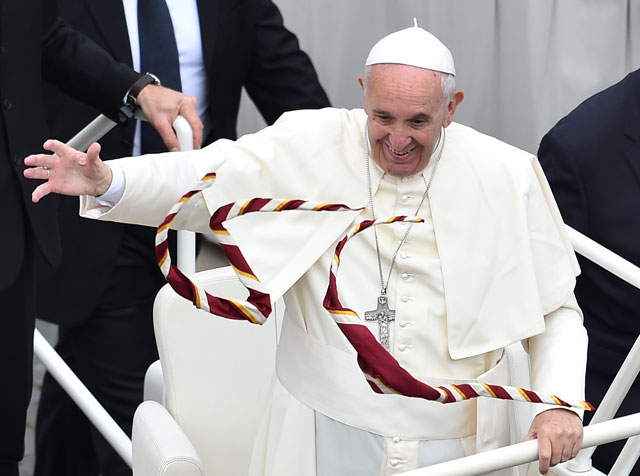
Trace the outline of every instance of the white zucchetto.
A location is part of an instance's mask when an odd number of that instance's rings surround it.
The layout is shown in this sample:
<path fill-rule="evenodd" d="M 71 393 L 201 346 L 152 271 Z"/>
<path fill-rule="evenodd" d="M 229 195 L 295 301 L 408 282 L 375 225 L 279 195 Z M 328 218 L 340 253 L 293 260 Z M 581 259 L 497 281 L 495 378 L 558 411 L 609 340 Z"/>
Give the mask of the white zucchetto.
<path fill-rule="evenodd" d="M 390 34 L 378 41 L 371 50 L 366 61 L 366 66 L 387 63 L 407 65 L 451 74 L 455 76 L 455 68 L 453 58 L 449 50 L 440 40 L 430 33 L 419 27 L 414 18 L 414 26 Z"/>

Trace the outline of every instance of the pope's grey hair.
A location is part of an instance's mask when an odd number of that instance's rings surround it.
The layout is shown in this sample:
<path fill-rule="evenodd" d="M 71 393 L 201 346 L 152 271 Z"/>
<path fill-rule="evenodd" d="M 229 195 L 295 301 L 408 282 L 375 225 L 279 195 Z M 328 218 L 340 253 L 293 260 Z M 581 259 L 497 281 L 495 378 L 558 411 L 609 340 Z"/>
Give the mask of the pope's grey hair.
<path fill-rule="evenodd" d="M 456 89 L 455 78 L 452 74 L 440 72 L 436 72 L 441 75 L 441 87 L 444 100 L 447 106 L 451 100 Z M 365 67 L 363 78 L 364 76 L 364 84 L 365 94 L 367 88 L 370 77 L 370 72 L 373 65 L 369 65 Z"/>

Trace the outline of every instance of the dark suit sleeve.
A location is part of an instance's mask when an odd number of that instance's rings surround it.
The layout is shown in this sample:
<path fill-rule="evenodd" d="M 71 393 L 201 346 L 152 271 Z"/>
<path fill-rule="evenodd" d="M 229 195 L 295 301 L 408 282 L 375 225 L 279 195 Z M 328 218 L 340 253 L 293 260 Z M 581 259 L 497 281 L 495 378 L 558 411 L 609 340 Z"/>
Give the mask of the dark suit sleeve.
<path fill-rule="evenodd" d="M 109 54 L 82 34 L 74 30 L 57 16 L 56 1 L 45 1 L 44 6 L 43 19 L 42 76 L 72 96 L 95 107 L 113 119 L 117 119 L 122 100 L 128 89 L 140 75 L 124 64 L 116 62 Z"/>
<path fill-rule="evenodd" d="M 565 223 L 583 233 L 588 233 L 588 224 L 587 213 L 588 205 L 582 179 L 571 150 L 552 130 L 543 137 L 538 152 L 538 158 L 543 168 Z"/>
<path fill-rule="evenodd" d="M 289 110 L 326 107 L 330 105 L 327 95 L 320 84 L 315 70 L 307 54 L 301 50 L 296 36 L 285 28 L 281 14 L 276 5 L 269 1 L 259 0 L 256 21 L 253 54 L 250 70 L 245 83 L 246 90 L 267 123 L 271 124 L 284 112 Z"/>

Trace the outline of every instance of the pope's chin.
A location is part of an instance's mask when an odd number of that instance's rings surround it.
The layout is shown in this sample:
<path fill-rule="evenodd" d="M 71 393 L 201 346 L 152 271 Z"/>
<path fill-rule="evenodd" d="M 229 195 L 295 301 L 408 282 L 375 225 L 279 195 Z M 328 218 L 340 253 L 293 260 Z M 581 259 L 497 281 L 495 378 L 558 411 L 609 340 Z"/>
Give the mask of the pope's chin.
<path fill-rule="evenodd" d="M 420 149 L 416 148 L 407 154 L 402 156 L 397 155 L 388 150 L 384 150 L 382 168 L 388 173 L 393 176 L 398 177 L 410 176 L 420 172 L 423 167 L 420 167 L 421 158 Z M 429 162 L 425 161 L 425 166 Z"/>

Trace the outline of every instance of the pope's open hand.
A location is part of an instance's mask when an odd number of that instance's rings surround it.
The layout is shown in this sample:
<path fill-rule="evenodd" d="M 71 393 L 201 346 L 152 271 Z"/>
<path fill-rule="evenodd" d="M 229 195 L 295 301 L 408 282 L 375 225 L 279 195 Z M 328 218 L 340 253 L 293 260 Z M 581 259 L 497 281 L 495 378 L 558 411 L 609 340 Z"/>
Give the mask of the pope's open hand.
<path fill-rule="evenodd" d="M 559 408 L 545 411 L 537 415 L 533 421 L 525 440 L 538 439 L 539 472 L 546 475 L 550 467 L 574 458 L 578 453 L 582 444 L 583 432 L 582 420 L 574 412 Z"/>
<path fill-rule="evenodd" d="M 99 156 L 100 146 L 97 142 L 90 146 L 86 154 L 78 151 L 56 140 L 47 140 L 42 147 L 54 154 L 36 154 L 28 156 L 23 162 L 29 167 L 24 170 L 25 178 L 46 180 L 32 192 L 32 201 L 36 203 L 45 196 L 51 193 L 56 193 L 75 196 L 84 195 L 98 196 L 104 194 L 111 183 L 112 177 L 111 169 L 101 161 Z"/>

